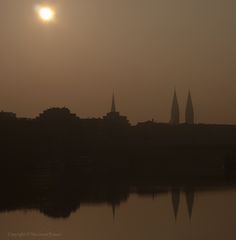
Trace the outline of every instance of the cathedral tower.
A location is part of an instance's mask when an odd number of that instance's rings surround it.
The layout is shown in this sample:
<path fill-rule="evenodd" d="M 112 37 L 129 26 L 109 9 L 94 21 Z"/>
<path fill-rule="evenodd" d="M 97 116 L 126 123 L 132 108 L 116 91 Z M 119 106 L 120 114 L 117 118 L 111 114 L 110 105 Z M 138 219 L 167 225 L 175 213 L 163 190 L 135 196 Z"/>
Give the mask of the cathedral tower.
<path fill-rule="evenodd" d="M 194 111 L 193 107 L 191 94 L 189 90 L 187 101 L 185 113 L 185 123 L 188 124 L 194 124 Z"/>
<path fill-rule="evenodd" d="M 177 125 L 178 125 L 180 121 L 179 118 L 179 106 L 176 92 L 175 90 L 174 93 L 172 104 L 171 115 L 170 124 Z"/>

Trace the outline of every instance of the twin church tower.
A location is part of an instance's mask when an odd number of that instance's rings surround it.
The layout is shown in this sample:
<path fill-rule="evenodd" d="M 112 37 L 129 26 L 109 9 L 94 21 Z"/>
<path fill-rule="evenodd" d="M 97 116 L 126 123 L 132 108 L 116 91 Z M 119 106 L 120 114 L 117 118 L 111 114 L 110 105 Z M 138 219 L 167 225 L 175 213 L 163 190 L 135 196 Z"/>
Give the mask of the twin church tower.
<path fill-rule="evenodd" d="M 172 105 L 171 111 L 171 115 L 170 124 L 174 125 L 178 125 L 180 122 L 180 114 L 178 101 L 176 91 L 174 91 L 174 95 Z M 189 90 L 187 101 L 185 112 L 185 123 L 188 124 L 194 124 L 194 111 L 193 107 L 191 94 Z"/>
<path fill-rule="evenodd" d="M 107 115 L 102 118 L 105 120 L 109 120 L 116 121 L 122 123 L 128 123 L 127 117 L 123 116 L 121 116 L 119 112 L 117 112 L 115 103 L 114 90 L 113 92 L 112 101 L 111 110 Z M 176 91 L 175 89 L 174 94 L 172 104 L 170 122 L 168 123 L 172 125 L 176 125 L 180 124 L 180 113 L 178 101 Z M 188 124 L 194 124 L 194 111 L 191 94 L 189 90 L 185 112 L 185 123 Z"/>

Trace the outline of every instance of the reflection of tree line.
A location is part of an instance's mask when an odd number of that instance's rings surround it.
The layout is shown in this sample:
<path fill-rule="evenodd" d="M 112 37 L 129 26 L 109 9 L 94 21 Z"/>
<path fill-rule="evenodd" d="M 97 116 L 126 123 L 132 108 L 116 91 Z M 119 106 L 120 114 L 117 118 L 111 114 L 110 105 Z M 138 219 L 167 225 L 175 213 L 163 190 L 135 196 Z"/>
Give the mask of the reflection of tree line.
<path fill-rule="evenodd" d="M 3 212 L 17 210 L 38 210 L 49 217 L 58 218 L 68 218 L 72 212 L 74 212 L 80 208 L 81 204 L 89 204 L 93 205 L 102 204 L 110 205 L 114 216 L 117 207 L 119 207 L 122 202 L 126 202 L 130 194 L 136 193 L 140 196 L 144 195 L 150 197 L 166 194 L 171 191 L 174 214 L 175 218 L 177 217 L 180 199 L 180 190 L 179 188 L 159 187 L 160 188 L 147 186 L 148 192 L 146 189 L 145 193 L 142 193 L 144 186 L 142 186 L 140 192 L 138 186 L 134 186 L 137 192 L 131 191 L 132 187 L 127 184 L 109 183 L 111 184 L 101 183 L 92 183 L 74 187 L 59 183 L 59 185 L 47 187 L 48 186 L 41 186 L 41 188 L 32 190 L 26 189 L 9 189 L 5 191 L 3 196 L 0 201 L 0 210 Z M 194 190 L 187 190 L 185 191 L 187 198 L 187 204 L 189 212 L 191 218 L 194 198 Z"/>
<path fill-rule="evenodd" d="M 66 218 L 79 209 L 81 205 L 86 204 L 96 205 L 97 204 L 105 204 L 110 206 L 115 218 L 116 209 L 122 202 L 126 202 L 131 194 L 136 194 L 141 197 L 146 196 L 153 198 L 160 195 L 171 193 L 173 209 L 175 219 L 177 218 L 180 202 L 181 192 L 185 193 L 187 207 L 190 219 L 192 215 L 193 208 L 195 191 L 216 190 L 226 189 L 228 185 L 233 188 L 233 183 L 228 184 L 227 181 L 218 179 L 213 180 L 207 179 L 203 180 L 185 179 L 166 180 L 162 179 L 132 179 L 104 178 L 90 177 L 92 178 L 81 177 L 73 173 L 73 171 L 68 172 L 62 171 L 61 173 L 55 172 L 46 173 L 42 172 L 34 176 L 25 173 L 19 179 L 14 178 L 10 179 L 3 173 L 0 186 L 2 190 L 0 201 L 0 212 L 19 210 L 38 210 L 47 216 L 54 218 Z"/>

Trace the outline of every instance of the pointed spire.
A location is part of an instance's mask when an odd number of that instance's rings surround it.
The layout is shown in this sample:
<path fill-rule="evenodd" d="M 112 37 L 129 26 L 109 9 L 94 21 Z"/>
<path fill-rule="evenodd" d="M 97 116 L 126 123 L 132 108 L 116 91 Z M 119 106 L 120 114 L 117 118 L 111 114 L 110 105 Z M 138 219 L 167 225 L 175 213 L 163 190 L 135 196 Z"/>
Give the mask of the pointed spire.
<path fill-rule="evenodd" d="M 194 197 L 195 193 L 193 189 L 189 189 L 185 191 L 187 205 L 189 217 L 190 221 L 192 217 L 192 212 L 194 204 Z"/>
<path fill-rule="evenodd" d="M 180 201 L 180 190 L 178 189 L 172 189 L 171 193 L 172 195 L 172 204 L 174 212 L 175 220 L 177 219 L 178 212 Z"/>
<path fill-rule="evenodd" d="M 112 101 L 111 112 L 114 112 L 112 113 L 116 112 L 115 98 L 114 90 L 113 89 Z"/>
<path fill-rule="evenodd" d="M 180 120 L 179 119 L 179 106 L 177 97 L 176 90 L 174 90 L 174 94 L 172 103 L 171 114 L 170 124 L 176 125 L 179 124 Z"/>
<path fill-rule="evenodd" d="M 194 124 L 194 112 L 192 100 L 191 94 L 189 89 L 189 91 L 188 94 L 186 107 L 185 114 L 185 122 L 188 124 Z"/>

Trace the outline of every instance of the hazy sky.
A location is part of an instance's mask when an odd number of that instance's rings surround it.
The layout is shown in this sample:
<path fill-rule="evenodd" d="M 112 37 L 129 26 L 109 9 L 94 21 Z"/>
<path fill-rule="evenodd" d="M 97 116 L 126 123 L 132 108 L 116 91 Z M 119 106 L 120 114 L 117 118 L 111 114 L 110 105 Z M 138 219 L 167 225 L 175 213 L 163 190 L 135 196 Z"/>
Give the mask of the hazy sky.
<path fill-rule="evenodd" d="M 88 0 L 59 0 L 49 1 L 57 8 L 57 15 L 56 22 L 47 25 L 39 21 L 34 9 L 35 5 L 43 1 L 15 0 L 0 0 L 0 109 L 16 112 L 20 116 L 34 116 L 46 108 L 54 106 L 66 106 L 82 117 L 103 116 L 110 108 L 112 89 L 115 89 L 118 107 L 121 113 L 127 115 L 132 122 L 141 121 L 154 118 L 159 121 L 169 121 L 170 108 L 174 86 L 177 90 L 181 111 L 183 119 L 188 88 L 191 88 L 196 115 L 196 121 L 201 122 L 236 123 L 236 0 Z"/>

